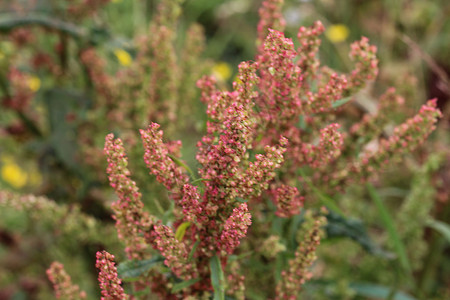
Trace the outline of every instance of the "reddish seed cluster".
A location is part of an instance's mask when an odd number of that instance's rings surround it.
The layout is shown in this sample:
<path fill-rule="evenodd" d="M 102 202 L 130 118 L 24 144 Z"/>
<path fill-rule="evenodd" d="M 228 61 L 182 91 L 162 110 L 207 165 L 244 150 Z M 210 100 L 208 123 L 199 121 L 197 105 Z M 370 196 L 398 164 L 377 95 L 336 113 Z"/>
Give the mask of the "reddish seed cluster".
<path fill-rule="evenodd" d="M 235 261 L 230 263 L 227 274 L 228 274 L 227 279 L 228 286 L 227 287 L 227 293 L 231 295 L 233 295 L 236 300 L 245 300 L 245 276 L 242 275 L 242 270 L 240 266 L 239 262 Z"/>
<path fill-rule="evenodd" d="M 257 31 L 258 33 L 257 44 L 261 46 L 268 33 L 269 29 L 275 29 L 273 30 L 283 31 L 285 26 L 285 21 L 282 14 L 282 7 L 285 0 L 272 0 L 268 1 L 263 1 L 263 2 L 259 11 L 260 20 L 257 26 Z"/>
<path fill-rule="evenodd" d="M 277 208 L 276 215 L 283 218 L 287 218 L 299 214 L 304 202 L 304 197 L 300 196 L 300 194 L 297 188 L 282 184 L 279 187 L 273 188 L 270 192 L 273 196 L 273 201 Z"/>
<path fill-rule="evenodd" d="M 361 159 L 362 166 L 360 168 L 360 172 L 367 177 L 372 173 L 390 160 L 397 160 L 402 153 L 411 151 L 421 144 L 435 128 L 435 124 L 442 115 L 440 111 L 436 107 L 436 99 L 428 101 L 425 105 L 422 106 L 418 114 L 408 120 L 404 123 L 394 129 L 394 133 L 388 140 L 382 140 L 378 150 L 374 153 L 366 153 Z"/>
<path fill-rule="evenodd" d="M 275 170 L 281 167 L 284 160 L 283 155 L 285 153 L 288 143 L 287 138 L 281 137 L 279 141 L 279 146 L 265 146 L 265 155 L 259 154 L 255 155 L 255 162 L 250 162 L 244 177 L 239 181 L 240 185 L 241 196 L 250 198 L 257 197 L 265 190 L 267 190 L 270 181 L 272 181 L 275 177 Z"/>
<path fill-rule="evenodd" d="M 86 18 L 84 17 L 95 15 L 100 8 L 105 5 L 109 3 L 111 0 L 83 0 L 81 1 L 70 1 L 69 0 L 70 4 L 67 9 L 67 12 L 71 18 L 79 19 Z"/>
<path fill-rule="evenodd" d="M 274 126 L 280 121 L 290 120 L 297 116 L 300 112 L 301 105 L 300 90 L 303 78 L 300 69 L 294 62 L 296 54 L 292 40 L 284 37 L 284 33 L 273 30 L 269 30 L 269 34 L 264 42 L 264 50 L 258 57 L 258 69 L 260 77 L 259 83 L 260 95 L 257 99 L 257 103 L 262 109 L 259 115 L 263 119 L 270 124 L 269 127 Z"/>
<path fill-rule="evenodd" d="M 318 92 L 314 93 L 310 91 L 306 91 L 307 105 L 304 112 L 308 114 L 312 113 L 316 113 L 329 111 L 332 107 L 333 103 L 338 100 L 342 99 L 344 90 L 347 88 L 347 80 L 345 75 L 339 75 L 334 72 L 328 74 L 326 73 L 322 75 L 329 80 L 322 80 L 318 88 Z"/>
<path fill-rule="evenodd" d="M 87 68 L 89 76 L 93 83 L 97 92 L 102 98 L 107 103 L 114 99 L 114 94 L 115 89 L 113 80 L 105 71 L 106 62 L 99 56 L 94 48 L 89 48 L 82 51 L 80 55 L 80 59 L 84 66 Z"/>
<path fill-rule="evenodd" d="M 184 184 L 188 182 L 188 177 L 184 172 L 183 168 L 175 163 L 170 157 L 170 155 L 174 155 L 179 150 L 180 144 L 177 144 L 175 148 L 173 143 L 168 145 L 163 142 L 163 131 L 158 130 L 160 126 L 155 123 L 151 123 L 147 130 L 140 130 L 140 132 L 145 151 L 144 158 L 146 164 L 149 169 L 151 174 L 155 175 L 158 181 L 164 185 L 168 190 L 178 194 Z M 175 151 L 171 153 L 170 150 Z"/>
<path fill-rule="evenodd" d="M 316 21 L 311 27 L 300 27 L 298 31 L 297 37 L 300 45 L 297 50 L 298 56 L 298 65 L 302 71 L 306 78 L 316 78 L 318 69 L 320 65 L 320 63 L 317 57 L 317 53 L 321 43 L 319 36 L 321 34 L 325 31 L 325 27 L 323 25 L 320 21 Z"/>
<path fill-rule="evenodd" d="M 377 48 L 373 45 L 370 45 L 368 38 L 364 37 L 359 41 L 354 43 L 351 46 L 350 58 L 356 62 L 355 68 L 352 72 L 348 80 L 349 82 L 349 88 L 348 92 L 353 93 L 365 85 L 368 80 L 374 80 L 378 73 L 378 60 L 376 57 Z"/>
<path fill-rule="evenodd" d="M 80 299 L 86 299 L 86 294 L 84 291 L 80 291 L 79 286 L 73 284 L 69 275 L 65 272 L 63 264 L 57 262 L 53 262 L 50 267 L 47 271 L 47 275 L 49 279 L 52 283 L 54 288 L 56 298 L 59 299 L 75 300 Z"/>
<path fill-rule="evenodd" d="M 8 73 L 8 78 L 10 86 L 10 95 L 6 95 L 2 100 L 2 105 L 7 108 L 21 112 L 25 111 L 28 107 L 34 95 L 34 93 L 31 89 L 28 83 L 29 81 L 29 76 L 15 68 L 11 68 Z"/>
<path fill-rule="evenodd" d="M 110 184 L 119 198 L 119 200 L 112 205 L 115 220 L 119 238 L 125 242 L 127 255 L 130 258 L 142 259 L 145 255 L 146 246 L 145 241 L 139 234 L 149 228 L 152 222 L 148 214 L 143 212 L 143 204 L 141 201 L 141 195 L 134 181 L 129 178 L 130 172 L 127 168 L 128 163 L 121 139 L 114 140 L 113 135 L 109 134 L 106 138 L 104 151 L 107 156 L 108 163 L 107 172 L 109 175 Z"/>
<path fill-rule="evenodd" d="M 289 149 L 289 155 L 297 167 L 305 165 L 308 165 L 314 168 L 318 168 L 327 164 L 335 159 L 340 155 L 343 144 L 343 137 L 339 132 L 340 124 L 334 123 L 320 130 L 320 139 L 317 145 L 301 142 L 300 134 L 297 130 L 297 136 L 292 138 L 291 146 Z M 292 130 L 290 135 L 293 135 Z"/>
<path fill-rule="evenodd" d="M 185 244 L 181 241 L 177 240 L 171 228 L 164 225 L 155 225 L 152 232 L 147 237 L 149 241 L 153 244 L 154 248 L 158 250 L 165 258 L 165 265 L 169 267 L 173 272 L 176 275 L 180 278 L 187 280 L 195 278 L 197 274 L 195 266 L 192 263 L 188 262 L 188 251 Z"/>
<path fill-rule="evenodd" d="M 194 223 L 200 227 L 204 220 L 202 216 L 203 210 L 204 210 L 203 206 L 200 202 L 201 194 L 197 191 L 197 187 L 193 186 L 189 184 L 185 184 L 183 188 L 183 196 L 180 204 L 183 210 L 184 220 L 190 222 Z"/>
<path fill-rule="evenodd" d="M 220 239 L 220 249 L 228 253 L 228 254 L 232 254 L 234 250 L 240 243 L 240 239 L 246 236 L 247 230 L 251 223 L 251 215 L 248 211 L 247 203 L 243 203 L 238 207 L 234 208 L 232 213 L 230 217 L 226 220 Z"/>
<path fill-rule="evenodd" d="M 33 30 L 32 30 L 28 28 L 20 28 L 20 27 L 12 30 L 9 34 L 9 39 L 18 47 L 24 47 L 24 46 L 33 44 L 36 40 L 36 36 L 34 34 Z"/>
<path fill-rule="evenodd" d="M 118 278 L 113 255 L 105 251 L 97 252 L 96 257 L 96 267 L 99 271 L 98 278 L 102 295 L 101 300 L 122 300 L 129 299 L 129 297 L 124 291 L 121 285 L 122 281 Z"/>

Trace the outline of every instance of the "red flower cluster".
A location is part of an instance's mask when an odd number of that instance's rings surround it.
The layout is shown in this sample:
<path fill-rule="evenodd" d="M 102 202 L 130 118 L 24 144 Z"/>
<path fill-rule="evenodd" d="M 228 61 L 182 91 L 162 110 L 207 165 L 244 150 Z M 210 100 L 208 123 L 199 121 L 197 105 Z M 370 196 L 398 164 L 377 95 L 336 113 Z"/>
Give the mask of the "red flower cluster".
<path fill-rule="evenodd" d="M 114 260 L 114 256 L 105 251 L 97 252 L 96 268 L 99 269 L 99 274 L 98 278 L 102 295 L 101 300 L 108 300 L 112 299 L 117 300 L 124 300 L 130 298 L 125 293 L 121 285 L 121 281 L 117 275 L 117 270 L 115 266 Z"/>

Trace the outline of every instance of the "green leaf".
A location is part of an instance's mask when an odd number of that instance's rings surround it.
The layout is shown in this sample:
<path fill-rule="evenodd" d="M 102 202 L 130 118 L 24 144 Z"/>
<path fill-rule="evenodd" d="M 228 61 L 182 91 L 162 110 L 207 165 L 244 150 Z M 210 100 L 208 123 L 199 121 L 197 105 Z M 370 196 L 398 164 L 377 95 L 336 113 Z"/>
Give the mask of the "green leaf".
<path fill-rule="evenodd" d="M 385 286 L 369 283 L 354 282 L 350 284 L 350 288 L 354 290 L 358 295 L 369 298 L 384 299 L 389 299 L 391 292 L 391 288 Z M 403 292 L 399 291 L 394 294 L 391 299 L 394 300 L 415 300 L 417 299 Z"/>
<path fill-rule="evenodd" d="M 449 242 L 450 242 L 450 225 L 446 223 L 433 219 L 429 219 L 426 223 L 428 226 L 434 229 L 443 235 L 444 238 Z"/>
<path fill-rule="evenodd" d="M 83 28 L 79 27 L 74 24 L 65 22 L 45 15 L 32 14 L 24 15 L 16 15 L 12 14 L 5 17 L 0 18 L 0 32 L 8 32 L 18 27 L 27 26 L 31 26 L 36 25 L 41 26 L 45 28 L 56 30 L 67 34 L 73 37 L 78 39 L 87 37 L 87 32 Z"/>
<path fill-rule="evenodd" d="M 194 278 L 186 281 L 183 281 L 174 285 L 172 288 L 172 293 L 176 293 L 200 281 L 202 279 L 198 278 Z"/>
<path fill-rule="evenodd" d="M 245 258 L 254 254 L 254 251 L 248 251 L 250 252 L 243 253 L 239 255 L 230 255 L 228 258 L 229 261 L 234 261 L 239 260 Z"/>
<path fill-rule="evenodd" d="M 199 178 L 194 180 L 190 183 L 193 185 L 197 185 L 199 183 L 206 181 L 211 181 L 211 179 L 210 179 Z"/>
<path fill-rule="evenodd" d="M 345 104 L 351 100 L 352 100 L 352 97 L 346 97 L 344 98 L 343 98 L 334 102 L 333 101 L 332 108 L 337 108 Z"/>
<path fill-rule="evenodd" d="M 326 215 L 328 221 L 326 226 L 327 238 L 347 237 L 351 239 L 362 246 L 365 250 L 372 254 L 383 257 L 388 258 L 392 258 L 392 254 L 383 250 L 377 245 L 373 241 L 369 236 L 367 232 L 366 228 L 361 220 L 356 219 L 352 218 L 345 218 L 331 211 Z"/>
<path fill-rule="evenodd" d="M 247 200 L 239 197 L 236 197 L 236 200 L 241 203 L 247 203 L 248 202 L 248 198 Z"/>
<path fill-rule="evenodd" d="M 148 272 L 151 268 L 164 261 L 166 258 L 159 256 L 151 259 L 143 260 L 128 260 L 123 262 L 119 264 L 117 268 L 118 276 L 122 279 L 126 281 L 133 281 L 137 280 L 139 276 Z"/>
<path fill-rule="evenodd" d="M 77 130 L 77 122 L 80 116 L 79 115 L 86 109 L 89 104 L 89 100 L 82 94 L 72 91 L 60 89 L 52 89 L 45 92 L 43 100 L 47 107 L 49 124 L 51 129 L 49 143 L 54 150 L 58 159 L 67 167 L 73 171 L 80 173 L 82 173 L 80 166 L 76 159 L 78 149 Z M 66 118 L 71 114 L 75 114 L 75 121 L 70 121 Z"/>
<path fill-rule="evenodd" d="M 174 163 L 183 168 L 187 171 L 195 183 L 196 180 L 198 180 L 196 177 L 196 176 L 192 170 L 191 170 L 189 166 L 179 159 L 174 156 L 169 154 L 168 156 L 174 161 Z"/>
<path fill-rule="evenodd" d="M 197 240 L 194 244 L 190 252 L 188 257 L 188 261 L 192 261 L 193 257 L 194 254 L 200 242 L 200 240 Z"/>
<path fill-rule="evenodd" d="M 175 234 L 175 238 L 180 241 L 182 240 L 186 232 L 187 228 L 189 228 L 191 224 L 190 222 L 185 222 L 181 224 L 180 224 L 177 229 Z"/>
<path fill-rule="evenodd" d="M 214 291 L 214 300 L 224 300 L 225 298 L 225 280 L 224 275 L 219 257 L 215 254 L 210 260 L 210 262 L 211 280 Z"/>
<path fill-rule="evenodd" d="M 393 220 L 374 187 L 369 183 L 367 186 L 368 191 L 377 208 L 384 225 L 388 232 L 391 240 L 393 242 L 396 253 L 399 258 L 402 267 L 410 276 L 411 270 L 408 258 L 407 257 L 405 247 L 401 240 L 397 231 L 394 225 Z"/>

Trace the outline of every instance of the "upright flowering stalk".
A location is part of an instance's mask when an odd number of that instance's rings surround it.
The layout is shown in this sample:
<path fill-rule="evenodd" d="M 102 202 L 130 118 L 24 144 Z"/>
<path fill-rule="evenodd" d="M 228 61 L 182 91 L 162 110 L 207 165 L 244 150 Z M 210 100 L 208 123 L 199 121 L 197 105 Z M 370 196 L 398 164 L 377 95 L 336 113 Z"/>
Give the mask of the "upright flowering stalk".
<path fill-rule="evenodd" d="M 317 78 L 317 72 L 320 65 L 320 61 L 317 57 L 317 53 L 319 49 L 321 42 L 319 35 L 325 31 L 325 27 L 323 25 L 320 21 L 316 21 L 311 27 L 300 27 L 298 31 L 297 36 L 299 42 L 299 46 L 297 50 L 298 56 L 298 65 L 302 71 L 306 79 L 313 79 Z M 304 89 L 309 88 L 309 84 Z"/>
<path fill-rule="evenodd" d="M 264 47 L 263 51 L 258 57 L 258 69 L 260 78 L 258 86 L 261 92 L 255 101 L 261 109 L 260 117 L 268 123 L 267 127 L 270 129 L 275 128 L 282 128 L 291 125 L 300 112 L 301 106 L 300 91 L 303 79 L 301 75 L 301 69 L 295 65 L 294 60 L 296 53 L 292 39 L 285 38 L 283 33 L 273 30 L 269 30 L 269 34 L 264 41 Z"/>
<path fill-rule="evenodd" d="M 189 178 L 185 173 L 185 170 L 180 166 L 176 164 L 170 156 L 175 156 L 179 155 L 179 151 L 181 146 L 181 142 L 178 142 L 170 144 L 165 144 L 163 141 L 163 131 L 159 129 L 160 125 L 155 123 L 151 123 L 147 130 L 140 130 L 141 136 L 145 150 L 144 159 L 147 166 L 151 174 L 155 175 L 157 180 L 165 186 L 168 190 L 172 192 L 175 198 L 179 198 L 178 194 L 180 193 L 184 184 L 188 182 Z"/>
<path fill-rule="evenodd" d="M 115 90 L 113 78 L 105 71 L 106 62 L 103 58 L 99 56 L 95 49 L 96 48 L 87 48 L 80 53 L 80 59 L 85 67 L 94 86 L 98 93 L 97 106 L 105 106 L 111 108 L 112 102 L 115 98 L 114 92 Z"/>
<path fill-rule="evenodd" d="M 97 252 L 96 256 L 97 258 L 96 267 L 99 271 L 98 280 L 99 280 L 102 297 L 100 298 L 103 300 L 108 300 L 112 299 L 117 300 L 122 300 L 129 299 L 129 297 L 124 291 L 121 285 L 121 281 L 117 275 L 117 270 L 115 266 L 114 260 L 114 256 L 109 253 L 105 251 Z"/>
<path fill-rule="evenodd" d="M 353 43 L 351 46 L 350 58 L 355 62 L 355 69 L 351 73 L 348 79 L 349 83 L 349 87 L 347 90 L 348 94 L 353 93 L 364 87 L 367 81 L 374 80 L 378 73 L 378 60 L 376 54 L 377 49 L 374 45 L 370 45 L 368 38 L 364 37 L 360 41 Z"/>
<path fill-rule="evenodd" d="M 244 203 L 239 206 L 233 209 L 231 216 L 226 220 L 220 239 L 221 243 L 221 248 L 229 254 L 233 253 L 235 248 L 239 245 L 241 238 L 245 237 L 247 232 L 247 228 L 251 225 L 251 216 L 248 210 L 247 204 Z"/>
<path fill-rule="evenodd" d="M 71 300 L 86 299 L 86 293 L 80 290 L 79 286 L 73 284 L 70 277 L 66 272 L 62 263 L 57 262 L 53 262 L 50 267 L 47 271 L 47 275 L 49 279 L 52 283 L 54 288 L 56 298 L 58 299 Z"/>
<path fill-rule="evenodd" d="M 114 212 L 113 216 L 116 221 L 116 226 L 119 238 L 126 244 L 126 251 L 129 258 L 143 259 L 146 255 L 146 250 L 147 246 L 144 239 L 140 233 L 148 229 L 152 222 L 148 214 L 143 211 L 143 204 L 141 201 L 141 195 L 134 181 L 129 178 L 130 172 L 127 168 L 128 162 L 121 139 L 114 140 L 113 135 L 109 134 L 106 138 L 104 151 L 107 156 L 108 162 L 107 172 L 109 175 L 110 184 L 120 199 L 112 205 Z"/>
<path fill-rule="evenodd" d="M 177 100 L 179 96 L 177 92 L 180 73 L 174 44 L 176 35 L 176 29 L 178 18 L 181 12 L 180 4 L 184 1 L 180 0 L 160 1 L 157 13 L 148 30 L 152 35 L 150 40 L 147 54 L 150 59 L 150 79 L 147 86 L 148 101 L 148 106 L 150 113 L 147 119 L 155 121 L 167 127 L 176 120 Z"/>
<path fill-rule="evenodd" d="M 298 233 L 299 243 L 297 250 L 295 253 L 295 257 L 288 262 L 289 266 L 287 270 L 281 273 L 282 278 L 278 283 L 276 289 L 277 299 L 289 299 L 293 300 L 297 299 L 303 284 L 313 276 L 309 270 L 309 268 L 317 258 L 316 253 L 317 248 L 323 235 L 321 229 L 326 223 L 326 218 L 322 216 L 314 217 L 309 210 L 305 216 L 305 221 L 301 228 L 300 232 Z"/>
<path fill-rule="evenodd" d="M 270 29 L 278 30 L 283 32 L 285 25 L 285 21 L 282 15 L 282 7 L 285 0 L 271 0 L 267 1 L 264 1 L 261 6 L 259 10 L 259 14 L 260 18 L 257 28 L 258 37 L 257 38 L 257 44 L 260 48 L 263 44 L 263 42 L 267 35 Z"/>

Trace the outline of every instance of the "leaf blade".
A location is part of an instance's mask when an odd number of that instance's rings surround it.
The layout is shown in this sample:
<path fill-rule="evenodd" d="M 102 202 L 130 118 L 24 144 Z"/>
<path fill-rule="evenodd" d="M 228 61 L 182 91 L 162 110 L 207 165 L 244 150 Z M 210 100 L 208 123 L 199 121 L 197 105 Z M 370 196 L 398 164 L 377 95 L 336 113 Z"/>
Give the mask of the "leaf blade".
<path fill-rule="evenodd" d="M 383 202 L 376 191 L 374 187 L 368 182 L 367 187 L 370 196 L 374 202 L 377 208 L 381 218 L 388 233 L 394 245 L 394 248 L 399 258 L 402 268 L 409 274 L 411 274 L 411 269 L 404 245 L 400 238 L 398 233 L 395 227 L 393 220 Z"/>
<path fill-rule="evenodd" d="M 215 255 L 210 259 L 211 281 L 213 286 L 214 292 L 214 300 L 224 300 L 225 298 L 225 280 L 224 275 L 219 257 Z"/>
<path fill-rule="evenodd" d="M 128 260 L 121 263 L 117 266 L 117 270 L 119 278 L 126 281 L 133 281 L 143 274 L 150 270 L 151 268 L 164 261 L 164 257 L 160 256 L 145 260 Z"/>

